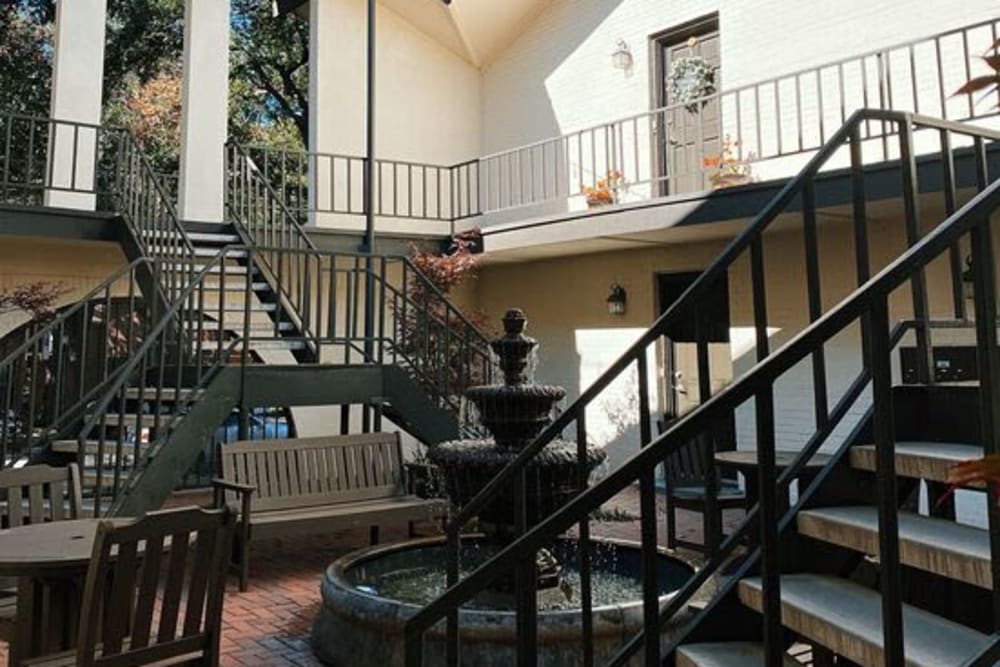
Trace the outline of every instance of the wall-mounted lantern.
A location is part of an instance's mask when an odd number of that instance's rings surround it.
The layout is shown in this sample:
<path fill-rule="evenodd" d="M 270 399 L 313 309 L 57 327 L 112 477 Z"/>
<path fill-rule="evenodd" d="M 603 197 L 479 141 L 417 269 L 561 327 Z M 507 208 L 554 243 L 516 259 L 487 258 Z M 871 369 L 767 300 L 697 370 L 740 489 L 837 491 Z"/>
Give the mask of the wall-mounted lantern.
<path fill-rule="evenodd" d="M 619 283 L 615 283 L 611 286 L 611 290 L 607 300 L 608 310 L 610 314 L 619 316 L 625 314 L 627 310 L 627 294 L 625 289 Z"/>
<path fill-rule="evenodd" d="M 617 43 L 617 49 L 613 52 L 612 57 L 613 66 L 617 69 L 627 72 L 631 70 L 634 62 L 633 56 L 629 46 L 623 39 L 619 39 Z"/>

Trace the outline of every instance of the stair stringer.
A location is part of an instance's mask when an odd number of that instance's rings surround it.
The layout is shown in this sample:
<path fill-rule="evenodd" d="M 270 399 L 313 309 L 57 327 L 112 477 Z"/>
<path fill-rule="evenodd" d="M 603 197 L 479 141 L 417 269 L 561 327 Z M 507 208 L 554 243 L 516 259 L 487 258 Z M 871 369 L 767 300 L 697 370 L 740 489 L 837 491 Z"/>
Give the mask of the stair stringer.
<path fill-rule="evenodd" d="M 332 421 L 327 434 L 339 432 L 339 413 L 334 413 L 335 407 L 319 408 L 325 406 L 381 404 L 387 417 L 423 443 L 430 445 L 457 438 L 459 431 L 458 421 L 453 413 L 435 404 L 405 370 L 393 365 L 354 365 L 299 364 L 295 365 L 256 365 L 247 367 L 246 391 L 243 399 L 248 408 L 280 404 L 296 409 L 308 406 L 328 410 Z"/>
<path fill-rule="evenodd" d="M 123 490 L 121 499 L 114 505 L 113 513 L 122 516 L 138 516 L 147 511 L 159 509 L 179 484 L 183 476 L 195 462 L 205 443 L 210 442 L 216 430 L 232 412 L 239 402 L 240 394 L 240 369 L 236 367 L 224 367 L 205 386 L 203 395 L 190 405 L 190 409 L 171 431 L 165 442 L 148 454 L 144 465 L 129 481 Z"/>

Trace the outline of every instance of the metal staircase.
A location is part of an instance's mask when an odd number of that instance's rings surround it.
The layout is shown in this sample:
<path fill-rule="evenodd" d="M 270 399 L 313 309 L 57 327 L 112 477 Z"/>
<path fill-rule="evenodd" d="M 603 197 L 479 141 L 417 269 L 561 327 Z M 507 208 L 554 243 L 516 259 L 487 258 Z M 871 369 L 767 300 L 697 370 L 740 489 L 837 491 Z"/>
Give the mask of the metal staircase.
<path fill-rule="evenodd" d="M 320 404 L 373 406 L 374 421 L 364 426 L 377 429 L 383 414 L 430 444 L 459 435 L 462 412 L 458 398 L 468 383 L 488 380 L 492 367 L 484 337 L 405 258 L 317 252 L 294 220 L 287 229 L 294 237 L 263 234 L 261 222 L 288 224 L 288 211 L 254 173 L 246 171 L 229 192 L 230 225 L 205 225 L 180 222 L 170 196 L 128 132 L 89 126 L 72 134 L 92 133 L 97 165 L 92 183 L 70 183 L 66 191 L 93 197 L 100 209 L 117 212 L 124 224 L 123 247 L 132 262 L 34 333 L 0 364 L 0 466 L 22 465 L 31 461 L 77 459 L 85 465 L 85 492 L 96 513 L 134 513 L 158 506 L 212 440 L 217 428 L 237 409 L 242 415 L 240 433 L 247 436 L 246 422 L 253 408 Z M 18 131 L 5 151 L 5 183 L 25 205 L 42 205 L 44 193 L 56 190 L 52 178 L 30 165 L 47 163 L 43 138 L 66 130 L 58 121 L 18 118 Z M 423 284 L 425 298 L 414 302 L 409 286 Z M 360 330 L 367 312 L 376 324 L 374 334 Z M 19 155 L 29 161 L 23 172 L 9 169 Z M 346 418 L 325 427 L 349 429 Z"/>
<path fill-rule="evenodd" d="M 424 665 L 425 651 L 446 655 L 445 665 L 462 665 L 459 609 L 500 576 L 516 575 L 517 665 L 537 664 L 536 552 L 568 530 L 580 535 L 581 613 L 579 665 L 789 665 L 785 651 L 796 638 L 813 644 L 816 665 L 846 664 L 879 665 L 991 665 L 1000 658 L 1000 589 L 992 584 L 1000 571 L 1000 520 L 994 488 L 986 488 L 989 530 L 959 526 L 947 518 L 916 517 L 904 504 L 916 487 L 915 478 L 939 483 L 949 462 L 974 453 L 1000 451 L 995 251 L 990 220 L 1000 208 L 1000 182 L 990 179 L 987 143 L 1000 140 L 999 132 L 905 113 L 864 110 L 856 112 L 652 327 L 448 524 L 448 590 L 407 620 L 406 665 Z M 459 535 L 470 519 L 510 483 L 523 490 L 526 467 L 550 441 L 568 431 L 578 444 L 582 470 L 588 434 L 587 408 L 596 406 L 616 379 L 636 376 L 637 453 L 590 487 L 582 475 L 577 497 L 533 528 L 521 520 L 516 541 L 459 579 Z M 624 642 L 617 654 L 596 656 L 592 639 L 598 612 L 591 607 L 592 512 L 635 483 L 639 486 L 643 592 L 642 632 Z M 655 562 L 659 551 L 656 470 L 672 454 L 695 439 L 704 444 L 708 506 L 705 533 L 710 549 L 707 561 L 667 602 L 661 602 Z M 651 351 L 676 322 L 692 317 L 696 323 L 700 404 L 654 438 L 649 390 Z M 706 309 L 697 306 L 722 276 L 742 287 L 750 302 L 757 364 L 712 395 Z M 979 378 L 960 413 L 942 393 L 921 403 L 893 388 L 892 355 L 901 342 L 911 341 L 917 349 L 917 378 L 926 391 L 969 391 L 937 386 L 933 362 L 933 337 L 965 328 L 975 331 Z M 734 532 L 723 538 L 713 506 L 719 495 L 714 452 L 737 409 L 753 417 L 760 500 Z M 770 233 L 781 227 L 802 230 L 808 323 L 771 352 L 766 264 Z M 888 164 L 898 181 L 906 248 L 875 267 L 868 249 L 869 206 L 864 146 L 873 125 L 898 146 L 898 161 Z M 857 288 L 834 305 L 822 300 L 818 208 L 829 185 L 817 176 L 839 160 L 850 167 L 831 173 L 850 189 L 855 264 L 838 270 L 854 272 Z M 810 371 L 814 423 L 792 464 L 777 474 L 775 387 L 804 366 Z M 833 338 L 850 334 L 858 338 L 858 371 L 842 388 L 832 392 L 824 353 Z M 932 316 L 927 296 L 930 267 L 953 295 L 953 314 Z M 832 461 L 799 490 L 798 500 L 788 508 L 788 488 L 822 446 Z M 938 185 L 945 219 L 931 229 L 920 216 L 934 189 Z M 968 316 L 963 290 L 964 249 L 969 248 L 974 295 L 974 319 Z M 916 139 L 935 141 L 940 149 L 926 160 L 917 160 Z M 696 592 L 714 589 L 707 603 L 688 608 Z M 525 517 L 525 495 L 514 494 L 515 516 Z M 890 321 L 890 297 L 895 311 L 907 310 L 906 320 Z M 941 603 L 954 597 L 967 612 Z M 946 595 L 920 595 L 925 590 L 946 590 Z M 959 209 L 959 197 L 975 195 Z"/>

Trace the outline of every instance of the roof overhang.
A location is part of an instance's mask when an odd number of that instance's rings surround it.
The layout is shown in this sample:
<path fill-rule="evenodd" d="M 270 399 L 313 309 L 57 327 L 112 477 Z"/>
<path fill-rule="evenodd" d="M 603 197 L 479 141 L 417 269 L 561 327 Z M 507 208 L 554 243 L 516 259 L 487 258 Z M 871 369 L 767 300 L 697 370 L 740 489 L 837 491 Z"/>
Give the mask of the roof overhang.
<path fill-rule="evenodd" d="M 523 30 L 524 26 L 541 13 L 553 0 L 425 0 L 379 0 L 385 7 L 398 14 L 423 33 L 478 67 L 488 64 L 516 40 Z M 309 0 L 273 0 L 278 14 L 294 12 L 307 16 Z"/>

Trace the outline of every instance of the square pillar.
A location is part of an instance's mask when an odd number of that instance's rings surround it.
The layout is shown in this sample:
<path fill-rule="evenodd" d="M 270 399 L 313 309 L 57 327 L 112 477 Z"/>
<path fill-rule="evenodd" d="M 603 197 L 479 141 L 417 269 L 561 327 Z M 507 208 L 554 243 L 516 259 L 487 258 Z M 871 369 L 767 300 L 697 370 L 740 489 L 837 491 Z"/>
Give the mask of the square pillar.
<path fill-rule="evenodd" d="M 53 75 L 50 114 L 53 119 L 67 122 L 57 124 L 49 129 L 48 177 L 44 200 L 46 206 L 91 210 L 95 209 L 97 128 L 102 118 L 102 98 L 106 20 L 106 0 L 75 0 L 57 3 L 53 61 Z"/>
<path fill-rule="evenodd" d="M 224 221 L 225 171 L 224 148 L 228 133 L 230 0 L 185 0 L 185 11 L 181 135 L 181 156 L 178 212 L 182 220 L 220 223 Z"/>

